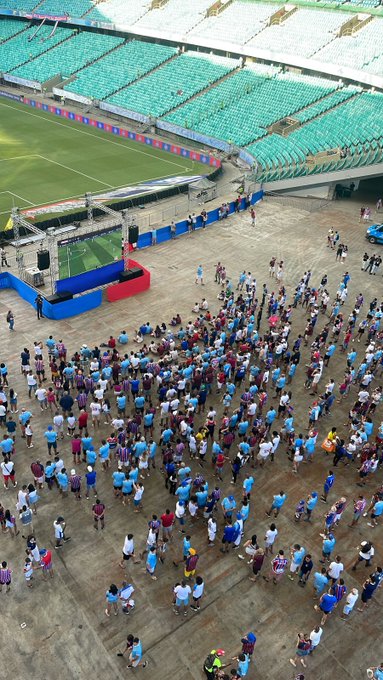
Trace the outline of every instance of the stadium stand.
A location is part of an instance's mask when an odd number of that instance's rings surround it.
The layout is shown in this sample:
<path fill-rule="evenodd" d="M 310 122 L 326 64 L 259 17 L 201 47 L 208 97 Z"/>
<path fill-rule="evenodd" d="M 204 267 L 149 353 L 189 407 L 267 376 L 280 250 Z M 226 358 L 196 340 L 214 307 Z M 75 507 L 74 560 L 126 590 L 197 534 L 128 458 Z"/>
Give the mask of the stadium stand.
<path fill-rule="evenodd" d="M 192 2 L 185 2 L 185 0 L 169 0 L 162 8 L 152 10 L 143 16 L 135 25 L 135 30 L 153 30 L 163 32 L 172 32 L 180 34 L 184 34 L 191 30 L 194 26 L 204 19 L 208 8 L 213 4 L 212 0 L 192 0 Z"/>
<path fill-rule="evenodd" d="M 52 26 L 47 25 L 43 25 L 36 36 L 29 42 L 28 39 L 32 37 L 36 30 L 36 26 L 31 27 L 0 44 L 0 71 L 6 73 L 10 72 L 11 70 L 45 52 L 73 35 L 73 31 L 65 28 L 58 28 L 52 37 L 49 37 L 52 31 Z"/>
<path fill-rule="evenodd" d="M 317 77 L 306 77 L 289 73 L 279 74 L 276 69 L 269 75 L 250 68 L 245 68 L 208 92 L 201 95 L 165 118 L 167 120 L 183 127 L 191 127 L 201 133 L 243 146 L 267 134 L 267 128 L 281 119 L 324 97 L 338 87 L 338 83 Z"/>
<path fill-rule="evenodd" d="M 134 81 L 176 54 L 176 49 L 162 45 L 132 40 L 82 70 L 76 75 L 76 79 L 63 89 L 84 96 L 101 100 Z"/>
<path fill-rule="evenodd" d="M 303 123 L 307 122 L 333 108 L 361 91 L 361 87 L 349 86 L 336 91 L 323 99 L 311 105 L 294 115 L 294 118 Z"/>
<path fill-rule="evenodd" d="M 267 3 L 254 3 L 238 0 L 229 5 L 222 13 L 217 16 L 212 16 L 205 19 L 200 23 L 188 34 L 188 38 L 199 38 L 216 40 L 218 39 L 241 45 L 245 43 L 253 36 L 260 32 L 266 25 L 272 14 L 279 9 L 278 5 Z"/>
<path fill-rule="evenodd" d="M 109 103 L 150 116 L 159 117 L 186 101 L 235 69 L 238 65 L 238 61 L 226 58 L 204 55 L 197 53 L 188 53 L 177 57 L 147 76 L 118 92 L 107 99 Z"/>
<path fill-rule="evenodd" d="M 269 181 L 302 175 L 365 165 L 377 162 L 382 159 L 383 125 L 383 95 L 379 93 L 369 93 L 363 92 L 335 108 L 331 111 L 309 122 L 285 137 L 273 134 L 246 148 L 254 156 L 258 164 L 259 178 L 263 181 Z M 315 156 L 322 153 L 328 154 L 323 162 L 315 162 Z M 308 162 L 310 156 L 312 163 Z"/>
<path fill-rule="evenodd" d="M 0 42 L 7 40 L 18 33 L 26 29 L 29 23 L 15 20 L 4 20 L 0 22 Z"/>
<path fill-rule="evenodd" d="M 105 0 L 92 9 L 86 17 L 90 19 L 107 23 L 114 23 L 120 25 L 132 25 L 142 17 L 151 7 L 151 0 L 129 0 L 128 4 L 126 0 Z"/>
<path fill-rule="evenodd" d="M 17 0 L 15 3 L 15 0 L 1 0 L 1 8 L 9 10 L 13 10 L 17 9 L 17 10 L 25 12 L 29 12 L 33 10 L 37 6 L 41 0 Z"/>
<path fill-rule="evenodd" d="M 61 0 L 44 0 L 38 7 L 38 13 L 56 16 L 60 16 L 67 15 L 71 17 L 81 17 L 93 8 L 94 4 L 89 0 L 65 0 L 65 3 Z"/>
<path fill-rule="evenodd" d="M 269 26 L 249 41 L 248 45 L 259 49 L 270 50 L 275 50 L 279 52 L 300 55 L 306 57 L 310 57 L 327 44 L 334 40 L 342 24 L 350 17 L 346 14 L 340 12 L 305 9 L 298 9 L 281 24 Z"/>
<path fill-rule="evenodd" d="M 61 74 L 63 78 L 69 76 L 74 72 L 97 59 L 107 52 L 115 48 L 123 42 L 123 38 L 87 32 L 74 33 L 71 38 L 44 54 L 13 70 L 12 74 L 23 78 L 35 80 L 42 83 L 56 75 Z"/>
<path fill-rule="evenodd" d="M 370 63 L 382 56 L 383 32 L 383 19 L 377 18 L 373 19 L 353 35 L 340 37 L 335 40 L 316 53 L 315 59 L 324 62 L 329 62 L 354 68 L 369 71 L 369 67 Z"/>

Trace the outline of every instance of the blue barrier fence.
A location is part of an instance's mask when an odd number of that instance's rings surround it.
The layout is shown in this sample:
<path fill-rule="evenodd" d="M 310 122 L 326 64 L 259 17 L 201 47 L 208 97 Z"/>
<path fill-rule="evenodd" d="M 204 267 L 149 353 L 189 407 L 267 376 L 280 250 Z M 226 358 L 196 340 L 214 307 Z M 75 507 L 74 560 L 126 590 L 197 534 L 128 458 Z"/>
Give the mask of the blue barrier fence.
<path fill-rule="evenodd" d="M 78 315 L 96 308 L 102 304 L 102 290 L 96 290 L 84 295 L 73 299 L 52 304 L 44 299 L 43 304 L 43 315 L 50 319 L 58 320 L 67 318 Z M 21 298 L 36 308 L 35 301 L 37 294 L 36 290 L 23 281 L 14 276 L 13 274 L 6 272 L 0 274 L 0 288 L 11 288 L 15 290 Z"/>

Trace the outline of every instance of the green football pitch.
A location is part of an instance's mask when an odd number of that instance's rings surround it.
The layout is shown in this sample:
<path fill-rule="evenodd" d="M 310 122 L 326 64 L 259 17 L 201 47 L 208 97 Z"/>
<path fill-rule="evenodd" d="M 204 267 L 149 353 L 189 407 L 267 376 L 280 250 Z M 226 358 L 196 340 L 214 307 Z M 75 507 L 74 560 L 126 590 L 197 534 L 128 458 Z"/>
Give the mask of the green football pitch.
<path fill-rule="evenodd" d="M 25 208 L 82 196 L 87 192 L 94 193 L 131 185 L 144 181 L 185 174 L 206 174 L 206 167 L 194 161 L 180 157 L 122 138 L 117 138 L 113 135 L 57 116 L 11 101 L 0 101 L 0 230 L 6 225 L 12 207 Z"/>
<path fill-rule="evenodd" d="M 80 274 L 110 263 L 121 258 L 121 248 L 122 234 L 121 229 L 115 231 L 111 231 L 98 236 L 89 236 L 78 241 L 59 246 L 58 248 L 59 278 L 61 279 Z"/>

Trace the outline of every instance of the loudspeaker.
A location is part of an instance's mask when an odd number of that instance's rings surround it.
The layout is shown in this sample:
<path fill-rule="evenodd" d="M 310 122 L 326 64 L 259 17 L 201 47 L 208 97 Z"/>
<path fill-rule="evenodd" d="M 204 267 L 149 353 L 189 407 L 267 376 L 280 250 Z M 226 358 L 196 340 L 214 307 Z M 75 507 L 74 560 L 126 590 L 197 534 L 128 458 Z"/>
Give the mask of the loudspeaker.
<path fill-rule="evenodd" d="M 73 299 L 73 294 L 69 292 L 65 291 L 62 291 L 62 292 L 54 294 L 55 295 L 48 296 L 45 298 L 49 303 L 54 304 L 55 304 Z"/>
<path fill-rule="evenodd" d="M 39 250 L 41 251 L 37 251 L 37 267 L 41 272 L 50 268 L 50 254 L 48 250 Z"/>
<path fill-rule="evenodd" d="M 125 271 L 124 271 L 119 274 L 119 283 L 135 279 L 140 277 L 144 275 L 143 269 L 142 269 L 138 267 L 134 267 L 130 269 Z"/>
<path fill-rule="evenodd" d="M 128 231 L 128 243 L 132 245 L 138 242 L 139 232 L 139 227 L 134 225 L 130 225 Z"/>

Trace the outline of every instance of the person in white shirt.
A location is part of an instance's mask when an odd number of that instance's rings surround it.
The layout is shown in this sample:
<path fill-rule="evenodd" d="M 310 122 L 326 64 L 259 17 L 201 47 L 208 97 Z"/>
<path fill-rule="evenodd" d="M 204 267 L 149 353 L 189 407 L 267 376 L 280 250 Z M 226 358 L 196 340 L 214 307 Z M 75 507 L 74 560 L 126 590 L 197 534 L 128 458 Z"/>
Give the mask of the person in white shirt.
<path fill-rule="evenodd" d="M 124 569 L 126 565 L 126 562 L 135 557 L 134 543 L 133 534 L 129 534 L 125 536 L 124 543 L 122 551 L 122 559 L 119 564 L 120 567 Z M 138 563 L 140 560 L 134 560 L 134 563 Z"/>
<path fill-rule="evenodd" d="M 278 447 L 280 443 L 281 438 L 277 431 L 273 431 L 272 436 L 272 444 L 271 457 L 271 461 L 274 461 L 274 457 Z"/>
<path fill-rule="evenodd" d="M 190 605 L 190 608 L 195 611 L 200 611 L 200 601 L 203 595 L 204 591 L 204 582 L 201 576 L 197 576 L 196 581 L 192 589 L 193 604 Z"/>
<path fill-rule="evenodd" d="M 175 597 L 174 611 L 176 615 L 180 615 L 181 606 L 184 610 L 184 615 L 187 616 L 187 608 L 189 604 L 189 596 L 192 592 L 190 587 L 183 579 L 180 584 L 176 585 L 173 590 Z"/>
<path fill-rule="evenodd" d="M 120 418 L 114 418 L 112 421 L 112 425 L 113 427 L 116 431 L 124 426 L 124 420 Z"/>
<path fill-rule="evenodd" d="M 259 451 L 257 457 L 258 462 L 259 460 L 260 467 L 264 465 L 271 452 L 273 448 L 273 444 L 271 442 L 263 441 L 262 441 L 259 446 Z"/>
<path fill-rule="evenodd" d="M 35 392 L 35 396 L 37 399 L 40 406 L 41 410 L 48 409 L 47 398 L 46 399 L 47 391 L 44 387 L 39 387 Z"/>
<path fill-rule="evenodd" d="M 347 620 L 347 619 L 352 611 L 357 600 L 358 600 L 359 594 L 358 589 L 356 588 L 352 588 L 352 589 L 348 595 L 347 595 L 341 618 L 343 620 Z"/>
<path fill-rule="evenodd" d="M 95 428 L 100 426 L 100 419 L 101 407 L 100 403 L 96 400 L 90 404 L 91 415 L 92 419 L 93 427 Z"/>
<path fill-rule="evenodd" d="M 328 575 L 332 580 L 334 586 L 335 583 L 339 578 L 344 569 L 344 566 L 341 560 L 340 556 L 337 556 L 335 560 L 329 564 Z"/>
<path fill-rule="evenodd" d="M 96 399 L 101 401 L 103 399 L 104 391 L 105 390 L 100 387 L 98 387 L 98 388 L 94 390 L 94 396 Z"/>
<path fill-rule="evenodd" d="M 272 554 L 273 552 L 273 545 L 275 541 L 278 534 L 278 529 L 277 531 L 276 526 L 273 522 L 270 526 L 270 528 L 266 531 L 265 536 L 265 555 Z"/>
<path fill-rule="evenodd" d="M 53 419 L 54 429 L 59 437 L 59 434 L 62 440 L 64 437 L 63 427 L 64 419 L 63 415 L 62 415 L 57 411 Z"/>
<path fill-rule="evenodd" d="M 323 630 L 320 626 L 316 626 L 311 632 L 309 637 L 311 642 L 312 649 L 311 650 L 311 654 L 315 648 L 319 645 L 323 631 Z"/>
<path fill-rule="evenodd" d="M 213 546 L 215 541 L 217 529 L 217 525 L 215 519 L 211 516 L 208 520 L 208 539 L 209 543 L 208 544 L 210 547 Z"/>
<path fill-rule="evenodd" d="M 28 395 L 30 399 L 33 393 L 35 393 L 36 386 L 37 384 L 37 380 L 35 376 L 32 371 L 29 371 L 27 375 Z"/>

